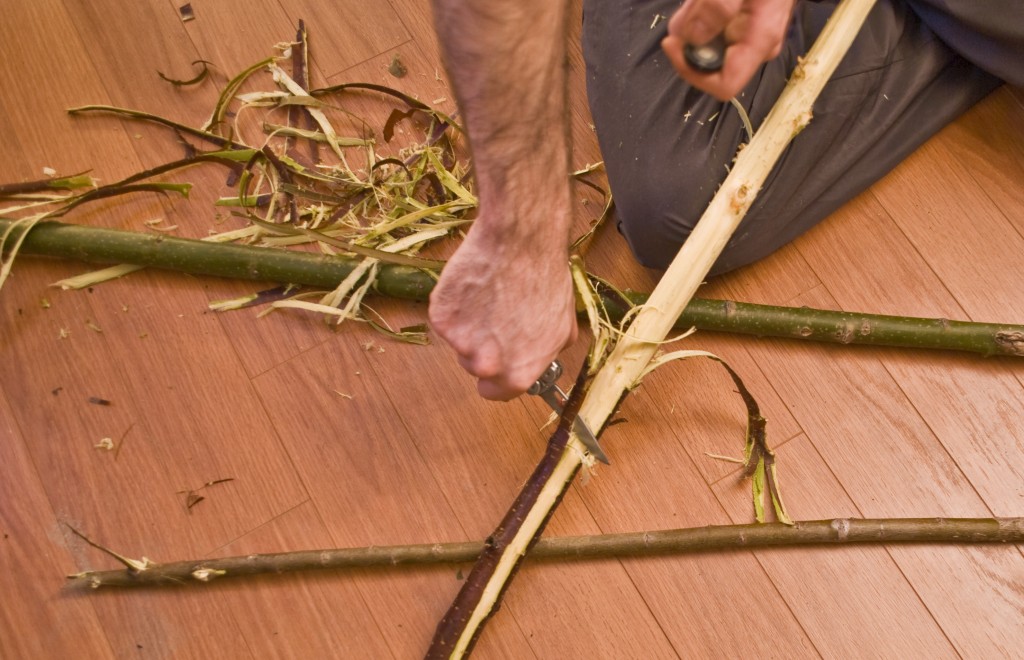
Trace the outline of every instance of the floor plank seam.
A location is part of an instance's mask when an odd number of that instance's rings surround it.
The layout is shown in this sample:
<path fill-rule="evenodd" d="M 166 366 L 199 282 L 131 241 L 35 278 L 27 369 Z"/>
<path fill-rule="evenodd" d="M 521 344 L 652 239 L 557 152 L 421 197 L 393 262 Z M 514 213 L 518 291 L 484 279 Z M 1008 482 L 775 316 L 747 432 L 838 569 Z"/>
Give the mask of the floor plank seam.
<path fill-rule="evenodd" d="M 649 602 L 643 590 L 634 577 L 632 572 L 623 559 L 619 558 L 617 562 L 621 567 L 624 573 L 646 608 L 651 618 L 663 636 L 668 645 L 680 660 L 685 657 L 676 646 L 657 613 Z M 605 530 L 601 530 L 603 534 Z"/>
<path fill-rule="evenodd" d="M 252 374 L 245 366 L 245 362 L 235 342 L 229 342 L 239 364 L 249 381 L 254 381 L 274 370 L 279 368 L 291 361 L 301 357 L 310 351 L 320 348 L 325 344 L 333 339 L 336 333 L 329 333 L 316 343 L 300 350 L 277 362 L 270 364 L 265 368 Z M 226 312 L 216 312 L 219 324 L 226 337 L 230 337 L 230 329 L 225 325 L 228 319 L 224 314 L 242 310 L 235 310 Z M 287 322 L 303 322 L 312 321 L 314 316 L 312 313 L 304 313 L 300 318 L 297 314 L 295 319 L 291 319 Z M 260 323 L 263 319 L 253 318 L 252 323 Z"/>
<path fill-rule="evenodd" d="M 68 536 L 62 527 L 67 524 L 60 519 L 51 497 L 45 486 L 46 483 L 27 444 L 28 435 L 24 431 L 16 419 L 11 419 L 10 423 L 16 430 L 27 462 L 31 467 L 32 475 L 37 482 L 37 489 L 42 493 L 49 515 L 57 534 L 46 534 L 46 542 L 65 558 L 68 564 L 78 570 L 83 570 L 69 546 Z M 111 659 L 117 657 L 114 651 L 114 644 L 106 627 L 102 623 L 103 619 L 94 602 L 89 602 L 88 609 L 101 632 L 109 650 Z M 0 387 L 0 394 L 3 398 L 7 410 L 15 410 L 11 406 L 5 390 Z M 55 537 L 60 539 L 59 544 L 54 541 Z"/>
<path fill-rule="evenodd" d="M 1019 87 L 1007 86 L 1010 90 L 1011 96 L 1014 98 L 1021 109 L 1024 109 L 1024 89 L 1018 88 Z"/>
<path fill-rule="evenodd" d="M 818 646 L 801 619 L 794 610 L 788 599 L 784 595 L 768 569 L 764 564 L 759 552 L 751 550 L 751 553 L 761 569 L 775 590 L 779 598 L 785 605 L 790 614 L 803 633 L 807 641 L 817 654 L 819 658 L 824 659 L 825 655 Z"/>
<path fill-rule="evenodd" d="M 362 66 L 390 52 L 407 46 L 415 41 L 415 38 L 410 36 L 409 38 L 402 42 L 391 47 L 386 50 L 352 64 L 336 72 L 326 75 L 324 80 L 329 81 L 334 78 L 340 77 L 352 70 Z M 405 31 L 409 32 L 407 27 Z"/>
<path fill-rule="evenodd" d="M 889 545 L 884 545 L 885 553 L 889 560 L 915 595 L 921 605 L 935 624 L 938 629 L 954 651 L 959 653 L 945 629 L 941 625 L 936 616 L 916 587 L 892 553 Z M 817 446 L 808 437 L 809 445 L 841 490 L 860 518 L 865 517 L 863 512 L 850 492 Z"/>
<path fill-rule="evenodd" d="M 991 506 L 982 496 L 975 484 L 963 471 L 955 457 L 946 443 L 929 422 L 926 415 L 920 410 L 897 376 L 892 371 L 886 361 L 880 357 L 877 361 L 911 406 L 942 448 L 951 462 L 970 485 L 972 489 L 991 515 L 992 511 Z M 926 265 L 952 301 L 956 304 L 963 318 L 970 318 L 963 306 L 942 279 L 940 275 L 924 257 L 919 248 L 910 238 L 891 214 L 882 201 L 876 196 L 876 200 L 886 215 L 887 219 L 914 249 L 920 262 Z M 837 293 L 832 291 L 826 283 L 821 284 L 824 289 L 833 300 L 838 300 Z M 1017 374 L 1017 378 L 1024 386 L 1021 375 Z M 876 195 L 872 190 L 871 194 Z"/>
<path fill-rule="evenodd" d="M 915 584 L 906 573 L 903 567 L 897 558 L 892 554 L 892 547 L 887 545 L 885 549 L 887 555 L 905 580 L 919 601 L 947 642 L 960 659 L 965 658 L 951 636 L 942 625 L 937 616 L 922 595 Z"/>
<path fill-rule="evenodd" d="M 422 448 L 416 438 L 404 415 L 400 414 L 400 409 L 390 391 L 377 372 L 378 366 L 363 356 L 366 371 L 370 372 L 379 385 L 381 391 L 384 392 L 390 406 L 395 412 L 406 434 L 408 442 L 415 448 L 417 456 L 424 465 L 433 466 L 432 462 L 428 460 Z M 451 517 L 460 528 L 463 538 L 470 538 L 457 509 L 437 480 L 432 468 L 430 472 L 433 479 L 433 492 L 437 493 L 443 500 L 450 513 Z M 531 636 L 527 635 L 523 624 L 512 608 L 507 606 L 503 608 L 507 611 L 521 636 L 536 656 L 536 650 Z"/>
<path fill-rule="evenodd" d="M 985 508 L 986 512 L 989 516 L 994 516 L 993 508 L 985 499 L 973 481 L 964 471 L 955 455 L 944 439 L 942 434 L 935 429 L 929 420 L 927 415 L 919 409 L 917 404 L 904 387 L 884 359 L 879 359 L 879 363 L 899 390 L 907 402 L 912 408 L 939 445 L 957 471 L 970 486 L 975 495 Z"/>
<path fill-rule="evenodd" d="M 914 583 L 906 573 L 903 567 L 893 554 L 891 546 L 885 545 L 886 554 L 917 597 L 921 604 L 935 623 L 936 627 L 941 631 L 943 636 L 959 656 L 959 651 L 948 633 L 943 626 Z M 864 519 L 864 512 L 858 504 L 857 500 L 828 460 L 826 455 L 817 445 L 810 436 L 808 436 L 809 444 L 829 472 L 860 517 Z"/>
<path fill-rule="evenodd" d="M 289 514 L 307 503 L 313 503 L 307 492 L 307 498 L 284 510 L 228 540 L 203 554 L 204 558 L 209 558 L 218 556 L 218 552 L 247 536 L 274 523 L 281 518 Z"/>
<path fill-rule="evenodd" d="M 799 628 L 807 642 L 814 650 L 820 659 L 824 657 L 821 651 L 817 646 L 805 626 L 803 622 L 794 610 L 792 606 L 781 590 L 771 574 L 759 556 L 757 551 L 751 548 L 745 551 L 754 559 L 762 573 L 772 586 L 779 600 L 785 604 L 786 608 L 793 620 Z M 714 489 L 711 490 L 712 495 L 718 503 L 721 509 L 728 518 L 728 510 L 726 504 Z"/>
<path fill-rule="evenodd" d="M 336 540 L 331 527 L 327 523 L 318 503 L 312 499 L 309 502 L 312 508 L 314 514 L 321 527 L 325 530 L 333 545 L 337 547 L 340 545 Z M 376 616 L 370 616 L 385 646 L 391 654 L 391 657 L 395 660 L 399 660 L 392 647 L 388 642 L 388 637 L 380 622 Z M 359 597 L 363 610 L 367 612 L 372 612 L 372 609 L 360 584 L 356 583 L 355 590 Z"/>
<path fill-rule="evenodd" d="M 944 292 L 955 304 L 962 319 L 976 320 L 968 315 L 964 306 L 950 288 L 917 244 L 913 240 L 874 189 L 870 189 L 867 193 L 873 196 L 877 204 L 885 214 L 888 221 L 914 251 L 917 261 L 925 265 L 936 281 L 940 283 Z"/>
<path fill-rule="evenodd" d="M 781 402 L 782 402 L 797 428 L 797 432 L 793 434 L 777 446 L 780 446 L 802 434 L 806 435 L 807 433 L 787 402 L 785 398 L 775 385 L 770 374 L 766 372 L 756 355 L 751 351 L 751 347 L 745 345 L 744 349 L 747 355 L 758 371 L 762 378 L 768 385 L 773 395 Z"/>

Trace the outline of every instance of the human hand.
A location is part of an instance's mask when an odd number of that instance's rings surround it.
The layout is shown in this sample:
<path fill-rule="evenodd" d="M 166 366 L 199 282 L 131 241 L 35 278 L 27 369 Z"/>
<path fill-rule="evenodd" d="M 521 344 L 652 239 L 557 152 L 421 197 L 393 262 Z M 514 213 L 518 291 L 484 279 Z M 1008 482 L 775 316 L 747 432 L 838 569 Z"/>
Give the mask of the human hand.
<path fill-rule="evenodd" d="M 575 301 L 565 245 L 535 245 L 528 241 L 504 240 L 488 234 L 487 223 L 478 219 L 474 228 L 447 264 L 431 295 L 429 313 L 431 327 L 455 349 L 460 365 L 478 379 L 478 391 L 485 399 L 509 400 L 525 392 L 565 346 L 573 342 L 577 334 Z"/>
<path fill-rule="evenodd" d="M 686 0 L 669 21 L 668 34 L 660 44 L 680 76 L 694 86 L 723 101 L 736 96 L 763 63 L 772 59 L 780 53 L 792 14 L 794 0 Z M 723 32 L 728 45 L 723 67 L 720 71 L 707 73 L 698 71 L 688 65 L 683 56 L 684 44 L 704 45 Z"/>

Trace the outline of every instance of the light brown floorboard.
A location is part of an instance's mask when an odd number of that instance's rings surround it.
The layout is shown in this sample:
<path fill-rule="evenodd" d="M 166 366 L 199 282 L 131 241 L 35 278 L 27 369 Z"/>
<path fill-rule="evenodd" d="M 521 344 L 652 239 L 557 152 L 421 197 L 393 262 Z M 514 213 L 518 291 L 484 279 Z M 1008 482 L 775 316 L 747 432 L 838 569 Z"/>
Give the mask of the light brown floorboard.
<path fill-rule="evenodd" d="M 259 588 L 254 589 L 247 582 L 226 580 L 212 586 L 207 597 L 217 599 L 233 612 L 240 625 L 251 631 L 245 644 L 258 657 L 288 658 L 367 657 L 381 658 L 396 657 L 391 651 L 382 631 L 373 618 L 355 580 L 346 572 L 313 572 L 282 577 L 270 576 L 258 581 Z M 334 540 L 311 502 L 304 503 L 215 551 L 213 556 L 231 556 L 335 547 Z"/>
<path fill-rule="evenodd" d="M 416 450 L 416 428 L 408 429 L 361 345 L 379 337 L 354 329 L 350 332 L 260 376 L 255 381 L 275 426 L 284 431 L 298 469 L 335 544 L 342 547 L 375 544 L 429 542 L 467 537 L 450 505 L 440 494 L 433 473 L 436 463 L 424 461 Z M 415 655 L 424 649 L 453 592 L 444 591 L 444 583 L 456 589 L 455 568 L 447 567 L 427 572 L 417 571 L 393 575 L 371 572 L 360 573 L 358 584 L 368 607 L 398 658 Z M 505 619 L 506 634 L 492 637 L 508 658 L 523 654 L 529 647 L 511 619 Z M 433 460 L 448 464 L 450 456 L 435 453 Z M 399 399 L 400 406 L 419 406 L 416 399 L 406 402 Z"/>
<path fill-rule="evenodd" d="M 1009 87 L 1009 89 L 1014 98 L 1021 107 L 1024 107 L 1024 89 L 1015 87 Z"/>
<path fill-rule="evenodd" d="M 0 479 L 5 593 L 18 593 L 25 604 L 0 614 L 0 656 L 59 657 L 74 649 L 89 657 L 416 657 L 421 652 L 469 566 L 410 571 L 358 571 L 218 584 L 208 589 L 129 591 L 70 597 L 59 591 L 65 573 L 114 563 L 61 528 L 68 521 L 119 552 L 163 560 L 256 551 L 480 538 L 492 529 L 543 449 L 547 414 L 539 400 L 490 405 L 478 399 L 446 348 L 398 345 L 353 324 L 334 331 L 301 314 L 205 313 L 205 304 L 262 286 L 145 272 L 86 292 L 59 292 L 46 285 L 84 267 L 25 259 L 17 265 L 0 304 Z M 767 551 L 571 564 L 527 563 L 479 645 L 479 657 L 871 656 L 883 654 L 990 657 L 1021 647 L 1023 560 L 1017 549 L 924 547 Z M 107 182 L 181 153 L 167 132 L 108 118 L 69 118 L 64 109 L 85 103 L 117 103 L 165 113 L 195 125 L 205 119 L 224 77 L 270 54 L 272 44 L 292 38 L 297 17 L 308 20 L 317 82 L 362 80 L 393 85 L 451 112 L 455 98 L 437 73 L 436 41 L 423 0 L 363 3 L 194 2 L 196 21 L 180 22 L 177 2 L 2 3 L 1 181 L 39 178 L 46 165 L 66 174 L 88 168 Z M 704 335 L 686 343 L 719 353 L 739 370 L 765 410 L 794 517 L 1021 514 L 1021 372 L 1011 361 Z M 874 311 L 1020 321 L 1015 273 L 1021 252 L 1021 91 L 1001 89 L 831 220 L 762 263 L 708 283 L 700 295 Z M 654 375 L 622 409 L 629 422 L 607 432 L 613 464 L 573 487 L 551 524 L 551 534 L 650 529 L 751 520 L 749 493 L 732 464 L 711 460 L 704 453 L 737 454 L 742 442 L 742 407 L 720 368 L 704 361 L 679 364 Z M 191 201 L 126 198 L 72 216 L 72 221 L 139 228 L 146 219 L 163 216 L 185 236 L 236 226 L 215 216 L 209 204 L 226 191 L 223 172 L 211 167 L 174 177 L 197 182 Z M 588 266 L 620 286 L 651 290 L 658 276 L 635 265 L 612 226 L 602 229 L 588 253 Z M 599 159 L 583 92 L 578 42 L 569 51 L 575 165 Z M 204 86 L 176 90 L 158 79 L 154 71 L 185 79 L 199 57 L 219 67 Z M 331 101 L 380 123 L 395 105 L 346 94 Z M 373 303 L 395 326 L 425 320 L 423 304 Z M 190 513 L 176 491 L 224 476 L 236 481 L 211 487 Z M 396 52 L 410 70 L 401 80 L 386 71 Z M 125 441 L 117 454 L 93 447 L 106 436 Z M 580 233 L 596 211 L 588 203 L 575 224 Z M 566 353 L 567 366 L 582 359 L 582 342 Z M 89 404 L 89 395 L 110 399 L 113 406 Z M 579 5 L 570 21 L 578 35 Z"/>
<path fill-rule="evenodd" d="M 1024 168 L 1024 138 L 1019 130 L 1011 130 L 1024 124 L 1024 107 L 1016 102 L 1009 87 L 1003 87 L 995 92 L 986 102 L 978 105 L 944 132 L 944 142 L 962 169 L 969 172 L 979 189 L 985 193 L 1016 228 L 1019 233 L 1024 231 L 1024 181 L 1020 175 Z M 973 218 L 967 217 L 960 221 L 970 222 Z"/>
<path fill-rule="evenodd" d="M 941 135 L 925 145 L 874 187 L 873 192 L 884 207 L 971 319 L 1010 323 L 1019 319 L 1015 311 L 1023 307 L 1024 293 L 1007 274 L 1014 271 L 1024 250 L 1024 239 L 987 195 L 979 194 L 974 178 L 952 154 Z M 1012 123 L 995 127 L 1002 131 L 1015 130 Z"/>
<path fill-rule="evenodd" d="M 1024 481 L 1024 474 L 1014 457 L 1024 452 L 1024 420 L 1012 412 L 1024 408 L 1024 393 L 1015 375 L 1021 372 L 1010 360 L 983 361 L 971 356 L 949 355 L 937 356 L 913 352 L 888 351 L 882 354 L 883 363 L 902 390 L 996 515 L 1011 515 L 1024 509 L 1024 492 L 1017 486 Z M 824 230 L 814 232 L 814 239 L 801 243 L 801 251 L 843 309 L 875 309 L 882 313 L 965 319 L 965 314 L 934 273 L 871 195 L 863 195 L 846 209 L 836 214 Z M 955 234 L 957 228 L 949 226 L 939 230 L 948 235 Z"/>
<path fill-rule="evenodd" d="M 0 492 L 0 588 L 5 594 L 6 606 L 0 608 L 0 655 L 11 658 L 28 657 L 69 657 L 77 653 L 96 658 L 112 658 L 112 651 L 92 603 L 86 598 L 62 597 L 63 575 L 75 572 L 75 565 L 63 543 L 63 530 L 59 529 L 43 488 L 42 480 L 24 447 L 31 436 L 24 435 L 15 424 L 13 414 L 0 386 L 0 463 L 3 467 Z"/>
<path fill-rule="evenodd" d="M 271 0 L 259 0 L 245 3 L 210 0 L 199 0 L 191 3 L 196 19 L 183 24 L 200 58 L 213 62 L 224 75 L 233 76 L 249 66 L 274 54 L 272 49 L 275 44 L 293 41 L 297 26 L 279 1 Z M 149 0 L 155 5 L 165 5 L 160 11 L 177 14 L 180 4 L 175 0 Z"/>
<path fill-rule="evenodd" d="M 955 651 L 913 588 L 883 546 L 852 546 L 823 552 L 821 548 L 758 550 L 754 554 L 823 657 L 867 657 L 877 655 L 880 648 L 889 657 L 957 657 Z M 787 505 L 807 519 L 826 519 L 840 517 L 863 517 L 807 439 L 801 436 L 776 451 Z M 750 489 L 746 483 L 735 480 L 724 480 L 715 485 L 715 493 L 736 524 L 749 521 Z M 761 607 L 755 610 L 771 620 L 778 615 L 775 611 Z"/>
<path fill-rule="evenodd" d="M 763 366 L 776 377 L 776 386 L 824 460 L 864 516 L 987 516 L 992 514 L 956 462 L 880 362 L 877 350 L 838 352 L 814 345 L 788 352 L 778 342 L 769 342 L 760 356 Z M 1024 568 L 1019 553 L 955 547 L 934 549 L 893 548 L 893 556 L 955 647 L 980 656 L 1003 652 L 1018 643 L 1022 595 L 1005 585 L 1016 584 Z M 797 301 L 812 306 L 831 307 L 835 302 L 817 290 Z"/>
<path fill-rule="evenodd" d="M 69 2 L 62 3 L 81 42 L 83 65 L 88 62 L 98 75 L 106 100 L 84 94 L 73 101 L 77 106 L 106 102 L 116 106 L 157 113 L 189 125 L 199 126 L 209 117 L 209 110 L 217 98 L 217 89 L 211 83 L 179 87 L 160 80 L 160 73 L 174 80 L 190 80 L 202 69 L 192 61 L 211 58 L 197 51 L 176 12 L 168 11 L 167 0 L 148 0 L 113 6 L 106 2 L 87 3 Z M 128 133 L 133 136 L 131 143 L 143 163 L 152 165 L 166 161 L 171 151 L 169 146 L 173 141 L 155 140 L 156 135 L 168 135 L 168 130 L 137 123 L 125 123 Z M 213 79 L 223 78 L 225 71 L 211 71 Z M 91 120 L 82 118 L 73 120 L 79 125 Z"/>
<path fill-rule="evenodd" d="M 5 65 L 0 73 L 0 79 L 6 91 L 3 101 L 6 121 L 16 129 L 26 162 L 9 174 L 17 180 L 42 178 L 43 167 L 51 167 L 64 175 L 92 168 L 93 175 L 109 182 L 139 170 L 138 163 L 131 155 L 130 141 L 118 124 L 114 123 L 81 132 L 78 120 L 66 114 L 65 109 L 87 102 L 105 103 L 110 101 L 103 90 L 99 72 L 89 58 L 84 56 L 84 47 L 62 4 L 53 0 L 38 3 L 5 3 L 5 20 L 0 27 L 0 37 L 4 44 Z M 19 160 L 5 168 L 18 166 Z"/>
<path fill-rule="evenodd" d="M 903 241 L 899 233 L 888 230 L 880 211 L 862 197 L 795 244 L 831 289 L 837 290 L 846 309 L 876 309 L 880 312 L 964 316 L 913 249 L 901 249 Z M 1018 580 L 1022 569 L 1019 558 L 1012 554 L 989 555 L 986 550 L 943 549 L 937 550 L 896 548 L 892 554 L 960 651 L 992 653 L 1010 648 L 1020 627 L 1018 594 L 1005 586 Z M 872 468 L 871 484 L 888 474 L 903 474 L 897 495 L 871 497 L 870 504 L 928 501 L 907 493 L 919 479 L 906 477 L 911 465 L 936 461 L 936 452 L 946 453 L 945 447 L 919 450 L 903 456 L 905 446 L 887 450 L 880 444 L 892 431 L 867 431 L 864 419 L 855 420 L 843 413 L 834 416 L 814 411 L 836 409 L 840 396 L 824 395 L 818 407 L 810 396 L 812 388 L 843 388 L 864 391 L 868 379 L 860 370 L 833 374 L 827 370 L 796 367 L 793 358 L 805 351 L 796 349 L 783 360 L 796 370 L 787 378 L 780 365 L 765 357 L 759 361 L 768 372 L 778 376 L 776 385 L 804 428 L 808 430 L 828 463 L 853 442 L 875 441 L 864 447 L 864 459 L 887 463 Z M 964 408 L 985 408 L 993 389 L 956 384 L 966 377 L 975 385 L 978 371 L 989 372 L 989 378 L 1011 386 L 995 396 L 1014 400 L 1020 393 L 1007 374 L 1015 372 L 1014 365 L 978 364 L 978 359 L 921 355 L 921 367 L 914 367 L 915 355 L 883 351 L 877 353 L 889 357 L 888 369 L 900 379 L 901 390 L 887 398 L 895 400 L 933 373 L 930 383 L 938 388 L 928 390 L 915 405 L 936 406 L 947 403 L 945 411 L 931 413 L 945 419 L 956 418 L 959 427 L 995 424 L 987 421 L 975 421 Z M 953 459 L 969 466 L 972 455 L 1014 453 L 1016 420 L 1010 420 L 1008 425 L 984 431 L 950 432 Z M 1001 498 L 1017 498 L 1011 467 L 997 458 L 980 469 L 981 477 L 1008 475 L 993 487 Z M 868 482 L 851 484 L 852 465 L 838 466 L 830 465 L 865 515 L 875 515 L 858 500 Z M 949 503 L 949 475 L 956 475 L 959 491 L 970 500 L 973 488 L 962 481 L 958 471 L 936 475 L 945 486 L 931 498 L 938 505 Z M 841 446 L 822 449 L 821 440 L 830 429 L 855 429 Z M 778 301 L 769 273 L 762 291 L 748 285 L 745 295 Z M 913 405 L 901 404 L 907 412 L 891 417 L 894 430 L 918 414 Z M 946 578 L 957 585 L 953 591 L 938 587 L 935 570 L 952 571 Z M 921 201 L 919 213 L 925 222 L 933 214 L 933 207 Z M 826 298 L 797 299 L 813 306 L 830 306 Z M 852 405 L 847 395 L 844 408 L 885 409 L 878 405 Z M 986 623 L 980 628 L 959 624 L 981 616 Z M 808 418 L 821 414 L 829 426 L 816 426 Z M 963 392 L 961 397 L 940 394 L 942 389 Z M 957 236 L 955 224 L 944 228 L 946 235 Z M 803 389 L 800 395 L 788 394 L 796 383 Z M 827 360 L 821 352 L 822 364 L 836 363 L 840 356 Z M 903 209 L 905 222 L 913 222 L 914 215 Z M 756 344 L 751 352 L 761 353 L 767 349 Z M 968 618 L 962 610 L 975 604 Z"/>

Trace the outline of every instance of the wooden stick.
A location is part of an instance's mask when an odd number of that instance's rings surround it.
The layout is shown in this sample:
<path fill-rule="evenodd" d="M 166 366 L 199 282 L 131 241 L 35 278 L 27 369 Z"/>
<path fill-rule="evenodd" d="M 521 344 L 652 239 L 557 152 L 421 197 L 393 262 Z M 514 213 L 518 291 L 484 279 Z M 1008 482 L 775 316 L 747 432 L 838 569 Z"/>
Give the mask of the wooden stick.
<path fill-rule="evenodd" d="M 756 523 L 608 534 L 546 538 L 539 540 L 530 553 L 532 559 L 559 560 L 599 559 L 677 554 L 771 547 L 798 547 L 810 545 L 865 543 L 1011 543 L 1024 543 L 1024 518 L 988 518 L 858 519 L 854 518 L 796 522 L 793 526 L 777 523 Z M 460 542 L 313 550 L 190 560 L 162 563 L 151 562 L 142 569 L 89 571 L 69 576 L 68 587 L 76 589 L 96 589 L 107 586 L 149 586 L 193 584 L 207 584 L 225 578 L 326 569 L 334 570 L 373 567 L 402 569 L 413 566 L 471 562 L 478 558 L 485 545 L 484 541 Z"/>
<path fill-rule="evenodd" d="M 601 428 L 624 393 L 630 389 L 702 282 L 754 200 L 758 192 L 786 146 L 811 120 L 813 103 L 850 46 L 865 18 L 874 4 L 874 0 L 844 0 L 837 8 L 807 56 L 797 68 L 787 86 L 749 145 L 740 152 L 734 166 L 693 231 L 630 326 L 625 336 L 620 340 L 596 377 L 580 414 L 591 428 Z"/>
<path fill-rule="evenodd" d="M 156 234 L 46 221 L 34 225 L 19 249 L 19 256 L 47 256 L 103 264 L 129 264 L 203 275 L 333 289 L 364 261 L 362 256 L 326 255 L 240 244 L 228 244 Z M 934 318 L 919 318 L 693 298 L 673 326 L 678 331 L 693 329 L 831 343 L 967 351 L 986 356 L 1024 356 L 1024 325 L 985 323 Z M 426 302 L 437 278 L 432 272 L 405 265 L 381 264 L 373 291 L 381 295 Z M 606 287 L 597 288 L 610 319 L 619 322 L 633 305 L 646 303 L 648 294 L 625 291 L 621 295 Z M 15 221 L 0 218 L 0 238 L 10 231 Z M 6 252 L 8 246 L 0 244 L 0 257 Z"/>
<path fill-rule="evenodd" d="M 709 271 L 754 200 L 785 147 L 812 119 L 812 104 L 851 45 L 875 0 L 842 0 L 814 45 L 797 67 L 785 89 L 748 146 L 739 153 L 736 163 L 693 231 L 626 332 L 598 372 L 579 413 L 591 429 L 602 429 L 624 395 L 632 388 Z M 470 651 L 481 627 L 496 606 L 518 562 L 541 531 L 569 481 L 573 478 L 584 458 L 585 447 L 573 433 L 563 453 L 520 528 L 495 567 L 465 627 L 452 647 L 451 657 L 460 658 Z"/>

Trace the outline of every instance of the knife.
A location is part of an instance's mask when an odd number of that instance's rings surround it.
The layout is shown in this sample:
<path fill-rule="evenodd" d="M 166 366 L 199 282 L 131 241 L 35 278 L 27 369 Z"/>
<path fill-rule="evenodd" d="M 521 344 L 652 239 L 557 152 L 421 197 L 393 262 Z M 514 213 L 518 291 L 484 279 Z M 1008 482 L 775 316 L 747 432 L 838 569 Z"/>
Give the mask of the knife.
<path fill-rule="evenodd" d="M 559 360 L 554 360 L 545 371 L 527 391 L 528 394 L 539 396 L 546 402 L 553 411 L 560 415 L 564 408 L 566 396 L 558 386 L 556 382 L 563 372 L 563 368 Z M 596 437 L 583 419 L 577 416 L 574 421 L 573 429 L 577 436 L 592 456 L 599 461 L 605 464 L 611 464 L 599 444 Z"/>

